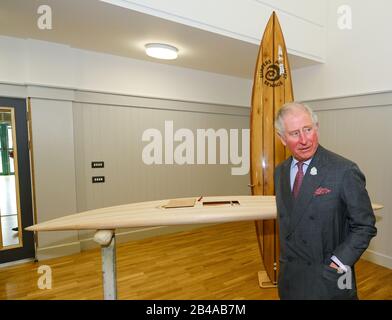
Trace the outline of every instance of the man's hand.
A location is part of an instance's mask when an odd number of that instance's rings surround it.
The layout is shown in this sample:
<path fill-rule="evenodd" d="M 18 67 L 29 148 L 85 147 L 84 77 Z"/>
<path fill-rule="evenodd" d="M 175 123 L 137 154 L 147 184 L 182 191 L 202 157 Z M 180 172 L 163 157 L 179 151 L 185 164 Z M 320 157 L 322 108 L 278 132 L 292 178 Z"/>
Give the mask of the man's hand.
<path fill-rule="evenodd" d="M 333 262 L 331 262 L 329 266 L 337 270 L 340 268 Z"/>

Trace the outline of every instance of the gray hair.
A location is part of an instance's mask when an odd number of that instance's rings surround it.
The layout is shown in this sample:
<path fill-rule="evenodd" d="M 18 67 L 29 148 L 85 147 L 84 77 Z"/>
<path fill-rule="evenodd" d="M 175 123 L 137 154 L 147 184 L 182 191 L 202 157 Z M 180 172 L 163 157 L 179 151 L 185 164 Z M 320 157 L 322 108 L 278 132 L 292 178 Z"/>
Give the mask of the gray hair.
<path fill-rule="evenodd" d="M 276 116 L 275 123 L 275 128 L 277 132 L 280 136 L 283 136 L 285 131 L 283 120 L 286 115 L 291 112 L 295 109 L 301 109 L 309 114 L 311 117 L 313 124 L 316 125 L 318 124 L 318 118 L 317 116 L 311 108 L 307 105 L 302 103 L 296 102 L 291 102 L 284 104 L 279 110 Z"/>

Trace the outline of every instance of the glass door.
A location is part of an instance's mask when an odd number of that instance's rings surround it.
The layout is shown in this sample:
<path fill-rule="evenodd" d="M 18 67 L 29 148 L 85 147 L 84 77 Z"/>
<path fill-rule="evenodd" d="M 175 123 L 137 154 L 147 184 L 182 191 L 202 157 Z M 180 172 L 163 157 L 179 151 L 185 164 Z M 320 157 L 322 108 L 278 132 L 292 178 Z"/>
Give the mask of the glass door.
<path fill-rule="evenodd" d="M 9 262 L 22 259 L 35 257 L 34 242 L 33 234 L 23 229 L 33 223 L 30 168 L 30 159 L 26 110 L 26 101 L 23 99 L 0 98 L 0 263 Z"/>
<path fill-rule="evenodd" d="M 14 109 L 10 108 L 4 108 L 0 107 L 0 152 L 1 156 L 0 173 L 0 210 L 1 222 L 2 244 L 2 249 L 14 248 L 23 246 L 23 240 L 21 236 L 21 224 L 19 196 L 19 185 L 15 181 L 19 181 L 17 169 L 15 171 L 14 159 L 17 159 L 17 151 L 13 149 L 15 138 L 15 120 Z"/>

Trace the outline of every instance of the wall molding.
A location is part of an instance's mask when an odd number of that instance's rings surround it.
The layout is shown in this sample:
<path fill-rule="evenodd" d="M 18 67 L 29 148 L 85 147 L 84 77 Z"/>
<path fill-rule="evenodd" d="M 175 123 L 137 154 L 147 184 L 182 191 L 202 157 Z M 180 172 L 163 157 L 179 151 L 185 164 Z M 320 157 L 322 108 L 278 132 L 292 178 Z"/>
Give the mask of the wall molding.
<path fill-rule="evenodd" d="M 15 261 L 4 263 L 0 264 L 0 269 L 5 268 L 11 267 L 26 263 L 35 261 L 34 260 L 34 258 L 26 258 L 28 259 L 23 259 Z"/>
<path fill-rule="evenodd" d="M 390 106 L 392 103 L 392 91 L 382 91 L 378 92 L 365 93 L 356 95 L 351 95 L 336 97 L 319 99 L 307 100 L 301 101 L 309 105 L 316 111 L 338 110 L 340 109 L 366 108 Z"/>
<path fill-rule="evenodd" d="M 362 256 L 362 258 L 373 263 L 375 263 L 379 265 L 381 265 L 387 268 L 392 269 L 392 257 L 386 255 L 369 249 L 367 250 L 366 250 Z"/>
<path fill-rule="evenodd" d="M 222 104 L 194 101 L 190 101 L 153 97 L 130 95 L 111 92 L 104 92 L 78 89 L 61 87 L 47 86 L 31 84 L 12 84 L 0 82 L 0 96 L 20 98 L 25 98 L 30 97 L 36 99 L 64 101 L 70 101 L 74 103 L 78 103 L 108 105 L 153 109 L 204 113 L 241 116 L 250 117 L 250 106 L 246 106 Z"/>
<path fill-rule="evenodd" d="M 127 107 L 143 108 L 164 110 L 183 111 L 204 113 L 223 114 L 227 115 L 246 116 L 250 116 L 250 108 L 248 107 L 204 103 L 187 101 L 163 99 L 157 98 L 142 97 L 104 93 L 84 91 L 76 91 L 74 102 L 91 104 L 112 105 Z"/>
<path fill-rule="evenodd" d="M 12 83 L 8 83 L 0 82 L 0 96 L 6 97 L 17 98 L 27 98 L 27 90 L 26 85 L 22 84 Z"/>
<path fill-rule="evenodd" d="M 68 242 L 70 243 L 65 243 L 60 245 L 45 247 L 38 247 L 36 251 L 36 259 L 39 261 L 70 255 L 80 253 L 81 251 L 81 246 L 80 242 Z"/>
<path fill-rule="evenodd" d="M 240 105 L 219 104 L 188 100 L 180 100 L 157 97 L 131 95 L 120 93 L 51 86 L 47 86 L 35 84 L 25 84 L 0 82 L 0 96 L 20 98 L 28 98 L 62 100 L 71 101 L 77 103 L 85 103 L 134 107 L 157 109 L 161 109 L 196 112 L 246 116 L 250 116 L 250 106 Z M 316 111 L 320 111 L 359 108 L 390 106 L 392 103 L 392 90 L 362 93 L 306 100 L 300 101 L 308 104 Z"/>

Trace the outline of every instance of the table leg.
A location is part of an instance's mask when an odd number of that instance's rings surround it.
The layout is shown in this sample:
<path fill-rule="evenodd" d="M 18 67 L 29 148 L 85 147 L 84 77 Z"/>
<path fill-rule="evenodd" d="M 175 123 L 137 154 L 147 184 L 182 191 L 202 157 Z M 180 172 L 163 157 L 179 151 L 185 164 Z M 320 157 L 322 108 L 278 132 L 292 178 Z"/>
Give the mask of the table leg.
<path fill-rule="evenodd" d="M 116 253 L 115 236 L 114 232 L 107 233 L 111 231 L 102 231 L 97 232 L 95 236 L 96 241 L 101 244 L 102 271 L 103 281 L 104 300 L 117 300 L 117 290 L 116 267 Z M 106 236 L 105 242 L 96 240 L 102 234 Z M 106 232 L 106 234 L 103 233 Z"/>

